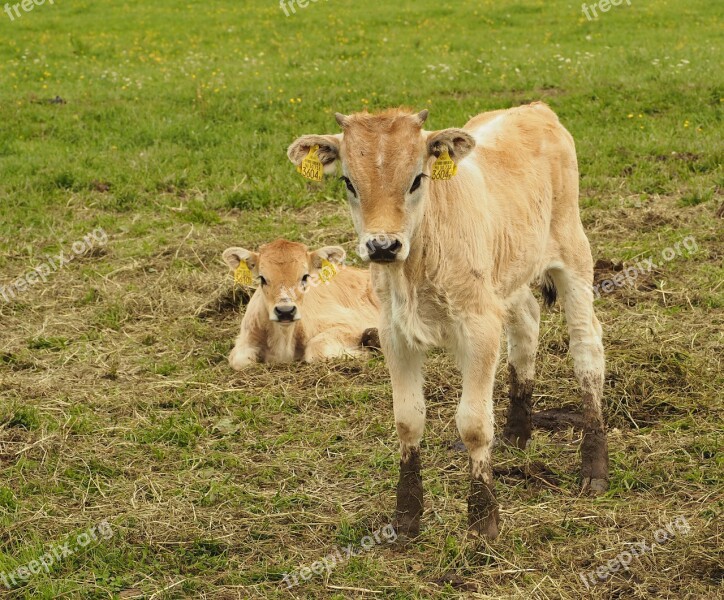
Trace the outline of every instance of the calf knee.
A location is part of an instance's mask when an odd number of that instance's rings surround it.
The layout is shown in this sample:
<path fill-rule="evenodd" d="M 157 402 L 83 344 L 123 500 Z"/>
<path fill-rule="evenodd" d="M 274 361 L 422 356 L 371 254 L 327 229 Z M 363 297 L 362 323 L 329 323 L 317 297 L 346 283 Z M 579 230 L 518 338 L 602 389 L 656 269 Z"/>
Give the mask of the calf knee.
<path fill-rule="evenodd" d="M 404 419 L 396 417 L 396 428 L 402 449 L 408 448 L 419 447 L 424 431 L 424 413 L 416 417 L 408 416 Z"/>
<path fill-rule="evenodd" d="M 469 407 L 461 404 L 456 414 L 456 422 L 458 430 L 462 440 L 469 452 L 472 463 L 474 465 L 479 463 L 485 465 L 489 462 L 489 456 L 493 441 L 493 424 L 492 415 L 485 415 L 479 411 L 474 411 Z"/>

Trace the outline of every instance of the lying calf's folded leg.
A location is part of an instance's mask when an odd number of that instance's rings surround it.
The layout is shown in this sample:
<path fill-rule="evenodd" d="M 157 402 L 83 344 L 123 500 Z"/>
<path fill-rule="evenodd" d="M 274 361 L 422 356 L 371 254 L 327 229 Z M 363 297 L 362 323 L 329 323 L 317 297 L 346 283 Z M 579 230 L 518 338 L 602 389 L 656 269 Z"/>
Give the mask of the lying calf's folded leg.
<path fill-rule="evenodd" d="M 321 360 L 326 360 L 334 358 L 358 356 L 364 353 L 364 349 L 361 345 L 361 336 L 359 332 L 351 333 L 347 328 L 333 328 L 317 335 L 309 340 L 305 349 L 304 358 L 305 362 L 313 362 Z"/>

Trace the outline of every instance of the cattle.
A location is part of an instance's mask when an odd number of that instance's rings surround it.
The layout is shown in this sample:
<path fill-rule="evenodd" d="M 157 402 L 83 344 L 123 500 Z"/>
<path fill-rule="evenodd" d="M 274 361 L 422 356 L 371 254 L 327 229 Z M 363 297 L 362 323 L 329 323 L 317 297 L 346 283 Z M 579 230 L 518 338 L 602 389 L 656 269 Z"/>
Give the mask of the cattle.
<path fill-rule="evenodd" d="M 494 492 L 491 452 L 494 440 L 493 388 L 502 330 L 507 331 L 510 403 L 502 440 L 523 449 L 532 435 L 531 404 L 541 310 L 530 286 L 539 284 L 548 303 L 560 296 L 566 317 L 575 374 L 581 389 L 585 425 L 581 445 L 581 488 L 592 493 L 602 493 L 608 486 L 608 449 L 601 404 L 604 380 L 604 353 L 601 327 L 592 308 L 593 265 L 589 243 L 581 223 L 578 204 L 578 168 L 573 138 L 548 106 L 538 103 L 480 114 L 461 127 L 427 132 L 423 127 L 429 113 L 395 109 L 379 113 L 336 114 L 342 134 L 301 136 L 290 145 L 287 156 L 296 166 L 309 159 L 319 161 L 325 173 L 332 173 L 340 165 L 362 258 L 371 262 L 372 281 L 381 304 L 380 339 L 391 377 L 395 423 L 400 443 L 400 472 L 397 490 L 396 526 L 401 536 L 417 536 L 423 507 L 420 449 L 426 412 L 423 390 L 423 365 L 428 348 L 443 347 L 452 353 L 463 376 L 462 394 L 456 412 L 456 426 L 469 454 L 471 483 L 468 501 L 468 526 L 471 533 L 493 539 L 499 534 L 499 511 Z"/>
<path fill-rule="evenodd" d="M 229 365 L 236 370 L 241 370 L 255 363 L 264 362 L 271 363 L 301 361 L 311 362 L 337 357 L 358 355 L 365 351 L 362 345 L 375 346 L 376 332 L 379 316 L 379 305 L 371 286 L 370 271 L 344 266 L 345 250 L 337 246 L 328 246 L 312 252 L 303 244 L 280 239 L 260 247 L 257 253 L 238 247 L 227 248 L 223 253 L 224 262 L 236 273 L 241 268 L 258 286 L 251 298 L 243 318 L 239 335 L 229 357 Z"/>

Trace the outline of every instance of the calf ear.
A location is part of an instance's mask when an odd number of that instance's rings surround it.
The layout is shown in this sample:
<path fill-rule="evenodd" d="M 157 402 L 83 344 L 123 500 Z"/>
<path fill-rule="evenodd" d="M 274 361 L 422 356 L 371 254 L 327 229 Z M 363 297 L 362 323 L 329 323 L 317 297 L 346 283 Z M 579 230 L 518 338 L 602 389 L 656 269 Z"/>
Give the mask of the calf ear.
<path fill-rule="evenodd" d="M 314 146 L 320 146 L 317 155 L 324 166 L 324 172 L 331 175 L 335 170 L 335 164 L 339 156 L 339 149 L 342 138 L 342 134 L 336 135 L 304 135 L 294 141 L 289 147 L 287 151 L 288 158 L 295 166 L 299 166 L 308 154 L 310 149 Z"/>
<path fill-rule="evenodd" d="M 428 133 L 427 144 L 428 154 L 438 157 L 446 147 L 451 158 L 458 162 L 472 151 L 476 144 L 474 139 L 469 133 L 462 129 L 456 128 L 441 130 Z"/>
<path fill-rule="evenodd" d="M 326 260 L 334 264 L 342 264 L 346 256 L 346 251 L 342 248 L 338 246 L 328 246 L 309 253 L 310 261 L 311 266 L 316 269 L 322 269 L 322 260 Z"/>
<path fill-rule="evenodd" d="M 224 262 L 229 266 L 232 271 L 236 271 L 241 262 L 245 262 L 248 268 L 253 271 L 258 263 L 258 254 L 239 247 L 232 247 L 225 250 L 222 255 Z"/>

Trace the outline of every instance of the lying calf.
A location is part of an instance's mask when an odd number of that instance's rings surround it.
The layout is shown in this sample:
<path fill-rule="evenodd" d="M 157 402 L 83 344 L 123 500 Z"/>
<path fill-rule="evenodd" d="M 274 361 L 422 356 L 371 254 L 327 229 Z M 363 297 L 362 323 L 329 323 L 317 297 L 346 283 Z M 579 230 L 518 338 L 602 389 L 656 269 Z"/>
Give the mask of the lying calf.
<path fill-rule="evenodd" d="M 371 287 L 369 271 L 344 266 L 345 251 L 341 247 L 331 246 L 311 252 L 302 244 L 280 239 L 261 247 L 257 253 L 236 247 L 225 249 L 223 259 L 235 273 L 247 276 L 259 286 L 251 298 L 242 321 L 241 330 L 229 358 L 230 366 L 238 371 L 256 362 L 290 362 L 296 360 L 312 361 L 363 353 L 363 345 L 379 345 L 374 343 L 378 318 L 378 302 Z"/>

